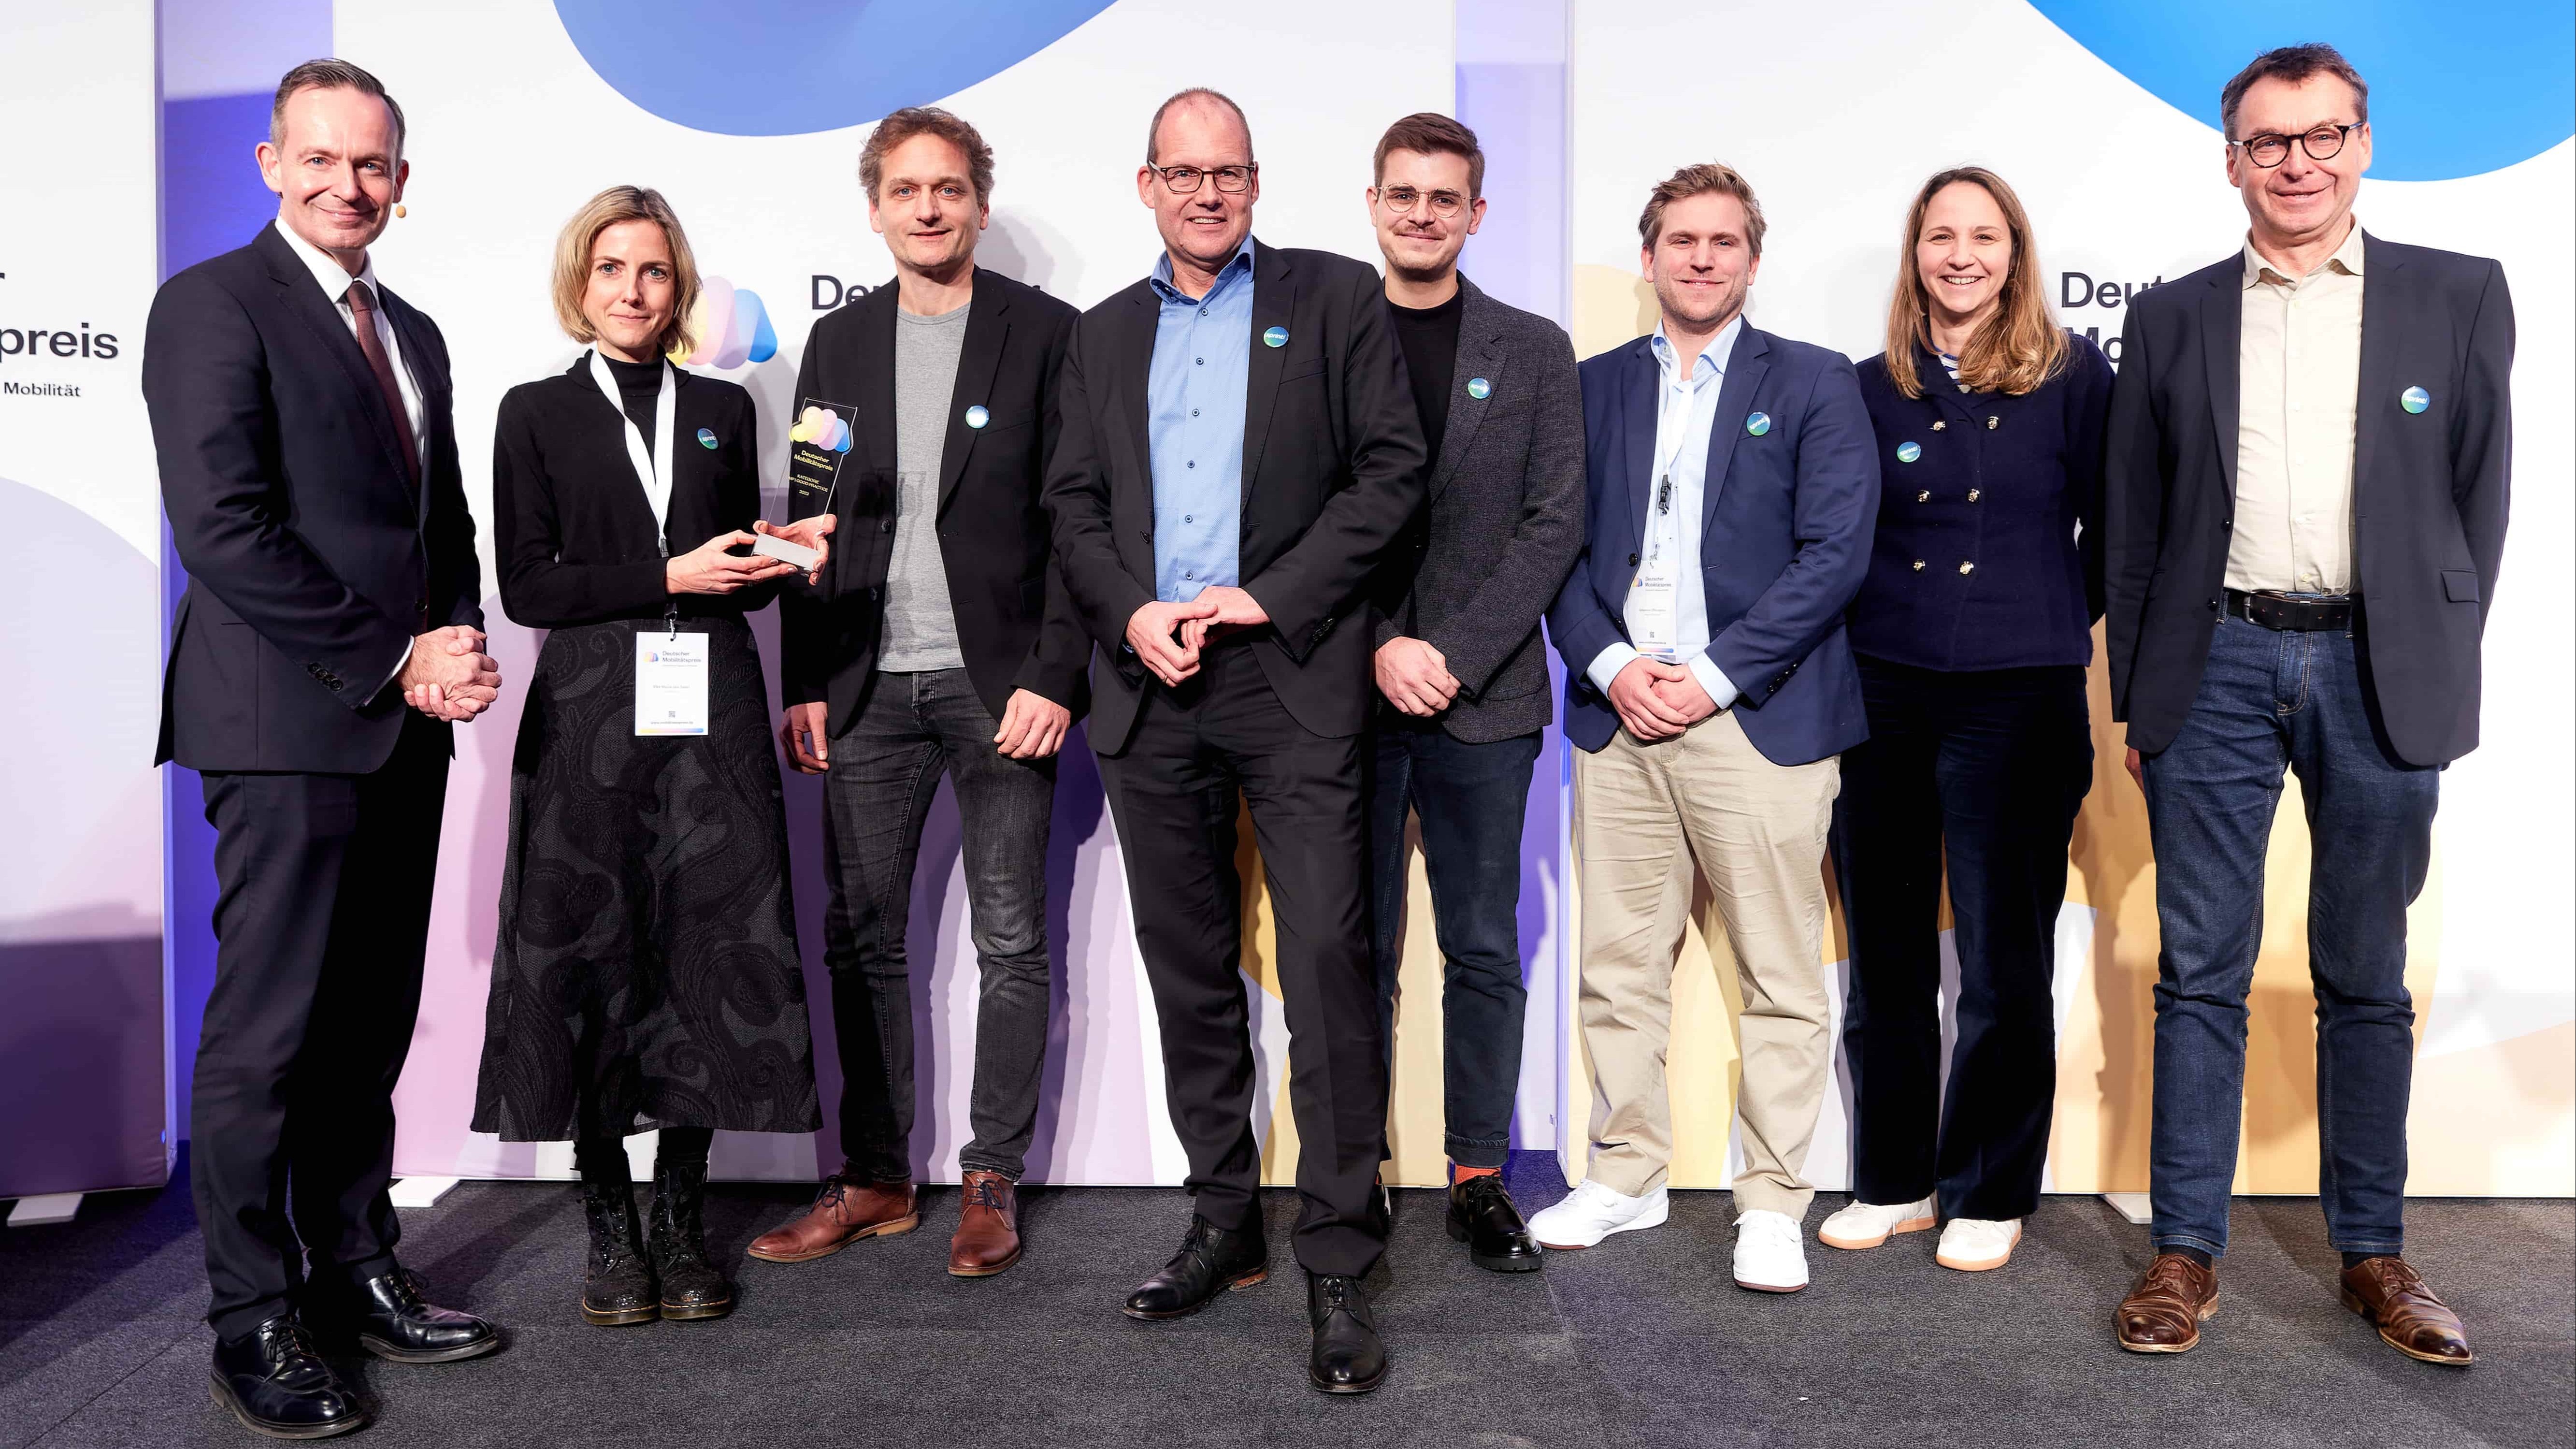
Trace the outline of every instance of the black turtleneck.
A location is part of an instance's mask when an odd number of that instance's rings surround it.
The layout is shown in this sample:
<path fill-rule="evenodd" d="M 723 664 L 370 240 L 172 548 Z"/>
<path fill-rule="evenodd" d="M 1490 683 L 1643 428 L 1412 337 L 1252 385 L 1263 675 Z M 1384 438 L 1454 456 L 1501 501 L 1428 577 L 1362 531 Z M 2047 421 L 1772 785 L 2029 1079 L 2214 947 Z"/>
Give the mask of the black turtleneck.
<path fill-rule="evenodd" d="M 647 362 L 625 362 L 601 351 L 600 356 L 608 367 L 620 393 L 625 412 L 642 436 L 648 457 L 652 455 L 656 442 L 657 407 L 664 363 L 659 357 Z"/>

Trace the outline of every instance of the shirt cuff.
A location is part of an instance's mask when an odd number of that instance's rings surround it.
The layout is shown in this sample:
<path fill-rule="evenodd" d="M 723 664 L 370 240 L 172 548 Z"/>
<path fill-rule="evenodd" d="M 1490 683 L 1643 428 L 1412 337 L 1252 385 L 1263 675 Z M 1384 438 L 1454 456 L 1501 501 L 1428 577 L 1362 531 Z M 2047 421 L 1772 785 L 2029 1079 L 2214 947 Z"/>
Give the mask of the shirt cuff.
<path fill-rule="evenodd" d="M 1632 661 L 1640 657 L 1638 651 L 1625 641 L 1618 641 L 1604 647 L 1593 659 L 1584 672 L 1597 691 L 1606 697 L 1613 679 Z"/>
<path fill-rule="evenodd" d="M 1739 698 L 1740 692 L 1721 670 L 1703 652 L 1689 660 L 1687 666 L 1696 680 L 1721 712 L 1727 709 Z"/>
<path fill-rule="evenodd" d="M 383 683 L 379 687 L 378 694 L 395 683 L 407 667 L 417 643 L 417 639 L 407 640 L 402 656 L 393 669 L 386 675 Z"/>

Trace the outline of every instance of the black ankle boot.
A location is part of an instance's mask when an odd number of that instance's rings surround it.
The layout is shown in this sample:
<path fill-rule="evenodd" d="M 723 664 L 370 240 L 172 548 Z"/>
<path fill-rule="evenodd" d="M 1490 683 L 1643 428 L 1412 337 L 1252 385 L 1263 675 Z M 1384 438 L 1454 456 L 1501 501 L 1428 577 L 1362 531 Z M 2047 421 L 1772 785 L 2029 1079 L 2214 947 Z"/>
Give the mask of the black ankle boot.
<path fill-rule="evenodd" d="M 585 1181 L 581 1188 L 590 1244 L 581 1303 L 582 1317 L 595 1326 L 617 1326 L 646 1322 L 660 1316 L 660 1292 L 651 1263 L 645 1253 L 630 1183 L 612 1185 Z"/>
<path fill-rule="evenodd" d="M 657 1163 L 650 1221 L 650 1258 L 660 1284 L 660 1313 L 664 1318 L 678 1320 L 720 1317 L 732 1311 L 733 1287 L 707 1257 L 701 1213 L 708 1165 L 702 1160 L 679 1164 Z"/>

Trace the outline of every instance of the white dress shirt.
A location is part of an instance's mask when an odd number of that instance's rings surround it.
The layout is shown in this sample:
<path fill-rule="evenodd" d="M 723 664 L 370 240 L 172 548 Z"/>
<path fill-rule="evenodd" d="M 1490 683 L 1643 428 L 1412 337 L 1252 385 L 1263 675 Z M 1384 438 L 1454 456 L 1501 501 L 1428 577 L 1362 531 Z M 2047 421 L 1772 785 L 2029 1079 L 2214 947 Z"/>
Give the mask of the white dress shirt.
<path fill-rule="evenodd" d="M 366 283 L 375 302 L 375 329 L 390 362 L 417 449 L 424 488 L 427 484 L 430 438 L 420 390 L 406 362 L 384 306 L 371 256 L 354 278 L 326 252 L 308 242 L 279 219 L 272 224 L 310 271 L 327 298 L 331 299 L 355 339 L 357 321 L 346 297 L 352 280 Z M 402 656 L 385 678 L 389 685 L 408 664 L 414 645 L 407 641 Z"/>
<path fill-rule="evenodd" d="M 2352 486 L 2364 291 L 2364 236 L 2357 219 L 2335 253 L 2303 277 L 2286 278 L 2247 243 L 2244 252 L 2235 507 L 2225 577 L 2229 589 L 2344 594 L 2352 585 Z"/>
<path fill-rule="evenodd" d="M 1720 710 L 1730 707 L 1740 691 L 1704 653 L 1711 639 L 1701 565 L 1702 514 L 1712 430 L 1727 363 L 1744 326 L 1739 312 L 1700 353 L 1687 377 L 1679 372 L 1678 354 L 1659 322 L 1649 344 L 1658 365 L 1658 412 L 1654 446 L 1655 472 L 1648 491 L 1648 509 L 1640 558 L 1672 558 L 1674 639 L 1670 652 L 1657 651 L 1663 662 L 1685 665 Z M 1585 674 L 1606 697 L 1612 680 L 1641 652 L 1629 642 L 1619 640 L 1605 647 L 1587 666 Z M 1642 582 L 1633 579 L 1623 617 L 1637 608 Z"/>

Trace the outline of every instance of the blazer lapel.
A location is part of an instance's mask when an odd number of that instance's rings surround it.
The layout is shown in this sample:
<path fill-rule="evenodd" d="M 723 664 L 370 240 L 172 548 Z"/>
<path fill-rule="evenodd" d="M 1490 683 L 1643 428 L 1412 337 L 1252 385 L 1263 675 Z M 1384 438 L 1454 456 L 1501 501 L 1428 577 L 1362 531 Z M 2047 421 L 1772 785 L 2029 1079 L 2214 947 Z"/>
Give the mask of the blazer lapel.
<path fill-rule="evenodd" d="M 2399 255 L 2364 232 L 2364 312 L 2357 386 L 2353 467 L 2354 514 L 2365 517 L 2374 511 L 2383 491 L 2374 486 L 2372 467 L 2388 416 L 2388 403 L 2403 385 L 2399 376 L 2401 337 L 2426 334 L 2414 327 L 2403 280 L 2394 274 L 2404 265 Z"/>
<path fill-rule="evenodd" d="M 2213 281 L 2212 289 L 2202 300 L 2201 344 L 2203 348 L 2215 444 L 2231 499 L 2237 483 L 2241 385 L 2240 362 L 2243 290 L 2241 272 L 2226 271 Z M 2365 281 L 2365 308 L 2369 298 Z"/>
<path fill-rule="evenodd" d="M 1254 240 L 1254 295 L 1250 332 L 1242 341 L 1250 349 L 1241 484 L 1243 514 L 1248 520 L 1253 487 L 1276 400 L 1276 394 L 1292 348 L 1257 345 L 1257 341 L 1271 326 L 1288 327 L 1294 311 L 1296 288 L 1293 273 L 1284 255 Z"/>
<path fill-rule="evenodd" d="M 1658 422 L 1659 369 L 1651 350 L 1651 338 L 1641 338 L 1631 344 L 1626 380 L 1620 391 L 1624 428 L 1624 447 L 1631 546 L 1642 544 L 1653 480 L 1654 446 Z"/>
<path fill-rule="evenodd" d="M 434 426 L 446 396 L 445 380 L 427 368 L 428 346 L 414 310 L 388 290 L 381 290 L 379 300 L 393 328 L 400 353 L 394 364 L 409 373 L 422 401 L 423 432 L 430 435 L 417 439 L 429 448 L 422 461 L 421 486 L 414 491 L 418 518 L 425 524 L 430 504 L 430 474 L 438 458 Z M 398 440 L 395 459 L 400 463 Z"/>
<path fill-rule="evenodd" d="M 290 312 L 317 337 L 340 365 L 377 434 L 387 462 L 399 480 L 408 478 L 392 416 L 349 324 L 340 315 L 336 300 L 327 297 L 299 256 L 271 226 L 265 226 L 255 241 Z"/>
<path fill-rule="evenodd" d="M 1486 402 L 1472 396 L 1467 389 L 1470 379 L 1481 377 L 1489 384 L 1488 400 L 1501 384 L 1505 361 L 1498 345 L 1500 334 L 1492 329 L 1494 319 L 1491 302 L 1462 274 L 1458 280 L 1464 296 L 1458 345 L 1441 454 L 1435 462 L 1428 488 L 1428 497 L 1435 500 L 1454 477 L 1486 411 Z"/>
<path fill-rule="evenodd" d="M 1712 525 L 1734 451 L 1744 436 L 1754 396 L 1768 371 L 1769 335 L 1747 324 L 1743 327 L 1725 369 L 1711 430 L 1710 449 L 1702 487 L 1703 549 L 1715 532 Z"/>
<path fill-rule="evenodd" d="M 1009 298 L 999 289 L 977 285 L 955 378 L 955 385 L 942 454 L 941 474 L 934 516 L 943 514 L 956 490 L 980 430 L 969 425 L 965 412 L 972 406 L 989 406 L 992 384 L 1009 334 Z"/>
<path fill-rule="evenodd" d="M 1129 306 L 1119 315 L 1109 350 L 1114 374 L 1109 385 L 1128 435 L 1134 474 L 1145 481 L 1150 496 L 1152 461 L 1149 409 L 1153 349 L 1159 317 L 1159 303 L 1149 283 L 1139 281 L 1129 291 Z M 1151 523 L 1150 507 L 1147 511 L 1148 531 Z"/>
<path fill-rule="evenodd" d="M 864 328 L 860 341 L 858 396 L 846 399 L 824 399 L 845 403 L 859 413 L 853 420 L 854 448 L 863 449 L 868 474 L 887 478 L 889 488 L 897 465 L 894 377 L 894 340 L 898 291 L 891 283 L 869 293 L 861 303 Z M 854 487 L 844 490 L 840 507 L 847 510 L 857 503 L 864 488 Z"/>

